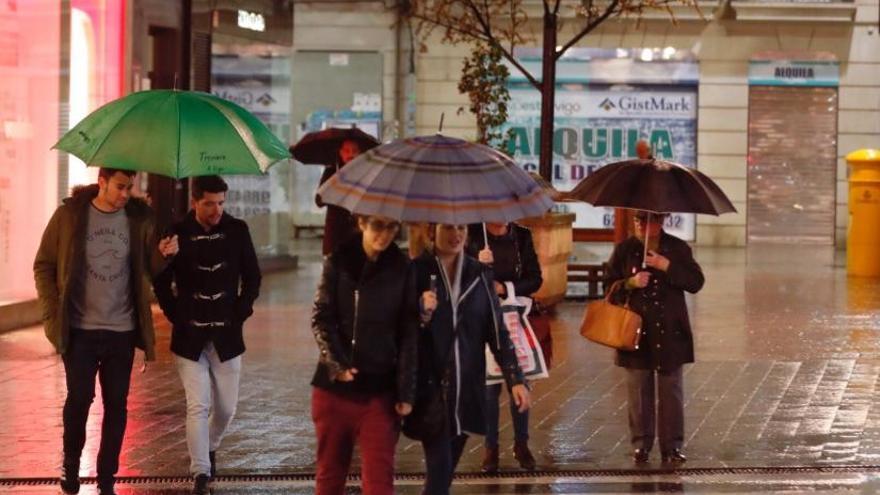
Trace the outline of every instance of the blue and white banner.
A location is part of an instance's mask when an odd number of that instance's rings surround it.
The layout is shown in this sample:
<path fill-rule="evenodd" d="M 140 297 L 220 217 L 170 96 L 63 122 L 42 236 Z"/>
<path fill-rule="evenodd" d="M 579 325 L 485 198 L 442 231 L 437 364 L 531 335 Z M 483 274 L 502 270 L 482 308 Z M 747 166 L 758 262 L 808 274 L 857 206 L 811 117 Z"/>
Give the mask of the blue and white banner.
<path fill-rule="evenodd" d="M 636 157 L 636 143 L 643 139 L 650 143 L 655 157 L 695 167 L 697 132 L 697 88 L 691 85 L 671 86 L 638 86 L 628 85 L 604 86 L 569 83 L 558 85 L 555 99 L 554 162 L 552 185 L 562 191 L 570 190 L 592 172 L 606 164 Z M 503 130 L 510 130 L 509 152 L 527 171 L 538 171 L 540 140 L 540 93 L 527 83 L 512 83 L 509 119 Z M 596 208 L 584 203 L 560 203 L 557 208 L 575 212 L 575 228 L 613 228 L 613 208 Z M 668 232 L 686 240 L 693 240 L 695 231 L 694 214 L 677 214 L 670 217 L 666 228 Z"/>

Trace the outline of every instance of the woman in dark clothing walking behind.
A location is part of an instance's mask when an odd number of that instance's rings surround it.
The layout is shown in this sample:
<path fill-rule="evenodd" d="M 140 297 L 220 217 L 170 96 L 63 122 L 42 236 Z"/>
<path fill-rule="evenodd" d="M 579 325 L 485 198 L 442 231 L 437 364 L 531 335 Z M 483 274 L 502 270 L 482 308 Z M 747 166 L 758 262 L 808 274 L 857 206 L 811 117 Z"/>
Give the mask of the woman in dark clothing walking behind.
<path fill-rule="evenodd" d="M 409 259 L 393 242 L 401 224 L 388 218 L 372 216 L 357 218 L 361 232 L 326 258 L 313 309 L 312 328 L 320 351 L 319 362 L 313 379 L 312 414 L 318 440 L 316 486 L 317 495 L 339 495 L 343 494 L 355 443 L 360 446 L 362 485 L 365 495 L 393 495 L 394 454 L 399 432 L 399 416 L 409 415 L 415 397 L 417 346 L 419 314 L 415 274 Z"/>
<path fill-rule="evenodd" d="M 418 289 L 421 293 L 422 323 L 419 346 L 420 367 L 427 372 L 420 374 L 420 380 L 431 376 L 442 377 L 438 388 L 425 383 L 419 383 L 419 391 L 443 394 L 446 406 L 443 433 L 435 438 L 422 439 L 427 472 L 424 493 L 428 495 L 448 495 L 454 472 L 469 434 L 485 434 L 486 425 L 485 348 L 487 344 L 501 367 L 513 401 L 522 413 L 529 408 L 530 401 L 509 335 L 500 318 L 499 303 L 486 270 L 480 263 L 463 252 L 467 236 L 467 227 L 463 225 L 432 225 L 430 230 L 434 243 L 434 255 L 426 254 L 417 259 Z"/>
<path fill-rule="evenodd" d="M 540 267 L 530 231 L 526 228 L 512 223 L 487 223 L 483 232 L 483 224 L 476 224 L 469 227 L 468 255 L 477 257 L 480 262 L 491 268 L 494 278 L 494 290 L 502 299 L 508 296 L 504 282 L 512 282 L 516 296 L 531 297 L 541 286 L 543 281 Z M 487 385 L 486 404 L 486 431 L 484 455 L 481 466 L 484 472 L 497 472 L 499 465 L 499 398 L 502 388 L 501 384 Z M 514 430 L 514 456 L 522 468 L 530 470 L 535 469 L 536 462 L 528 446 L 529 432 L 528 434 L 529 411 L 520 412 L 511 399 L 510 409 Z"/>
<path fill-rule="evenodd" d="M 357 234 L 358 225 L 351 213 L 340 206 L 325 204 L 317 193 L 314 201 L 318 207 L 326 207 L 325 224 L 322 243 L 322 254 L 326 257 L 351 238 Z M 338 163 L 332 166 L 326 166 L 319 181 L 319 187 L 350 161 L 360 154 L 362 150 L 356 140 L 344 140 L 340 146 L 338 153 Z"/>
<path fill-rule="evenodd" d="M 615 296 L 618 302 L 628 296 L 631 308 L 643 317 L 641 342 L 637 351 L 617 351 L 616 364 L 626 369 L 628 397 L 628 411 L 634 462 L 639 464 L 647 462 L 655 438 L 655 414 L 663 463 L 684 463 L 686 459 L 682 452 L 684 437 L 684 426 L 682 365 L 694 361 L 692 333 L 683 291 L 695 293 L 703 287 L 704 278 L 700 267 L 694 259 L 690 248 L 685 242 L 663 231 L 662 226 L 665 216 L 639 211 L 634 218 L 635 235 L 617 245 L 609 262 L 608 283 L 622 281 L 622 289 Z M 649 238 L 647 256 L 643 254 L 646 231 Z M 655 409 L 655 381 L 657 392 Z"/>

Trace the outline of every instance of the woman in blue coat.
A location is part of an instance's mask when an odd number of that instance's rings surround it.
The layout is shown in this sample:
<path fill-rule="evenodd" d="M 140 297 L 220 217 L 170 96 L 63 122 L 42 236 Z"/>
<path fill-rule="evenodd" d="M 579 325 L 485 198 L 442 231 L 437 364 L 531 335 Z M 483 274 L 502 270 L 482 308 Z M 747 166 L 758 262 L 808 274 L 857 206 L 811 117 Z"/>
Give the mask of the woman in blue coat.
<path fill-rule="evenodd" d="M 422 439 L 427 472 L 424 493 L 431 495 L 448 495 L 454 471 L 469 434 L 485 434 L 486 424 L 485 348 L 487 344 L 502 368 L 512 399 L 523 412 L 530 406 L 529 394 L 515 356 L 515 349 L 501 320 L 500 311 L 491 276 L 483 265 L 464 253 L 467 236 L 467 225 L 431 225 L 430 230 L 434 243 L 434 252 L 416 259 L 417 285 L 421 294 L 421 311 L 422 325 L 419 342 L 420 381 L 427 376 L 440 377 L 440 386 L 431 388 L 420 382 L 418 390 L 444 394 L 446 406 L 443 433 L 432 438 Z"/>

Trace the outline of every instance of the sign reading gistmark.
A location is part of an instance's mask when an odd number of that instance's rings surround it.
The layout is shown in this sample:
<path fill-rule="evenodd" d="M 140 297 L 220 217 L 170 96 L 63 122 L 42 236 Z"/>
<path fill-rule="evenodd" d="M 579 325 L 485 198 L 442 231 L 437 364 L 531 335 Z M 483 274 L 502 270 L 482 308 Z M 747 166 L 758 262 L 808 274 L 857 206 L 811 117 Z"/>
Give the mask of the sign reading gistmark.
<path fill-rule="evenodd" d="M 751 60 L 749 66 L 749 84 L 765 86 L 812 86 L 833 87 L 839 85 L 839 63 L 835 61 L 803 61 L 781 60 Z"/>

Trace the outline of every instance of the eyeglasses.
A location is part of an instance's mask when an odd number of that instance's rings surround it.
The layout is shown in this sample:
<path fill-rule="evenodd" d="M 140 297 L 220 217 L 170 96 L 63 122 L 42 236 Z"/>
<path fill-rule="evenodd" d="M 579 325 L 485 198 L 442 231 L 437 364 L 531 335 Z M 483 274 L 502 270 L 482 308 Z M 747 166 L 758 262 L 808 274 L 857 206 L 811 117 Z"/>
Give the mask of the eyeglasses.
<path fill-rule="evenodd" d="M 386 222 L 379 220 L 373 219 L 368 222 L 368 227 L 372 230 L 376 232 L 386 231 L 389 232 L 396 232 L 400 227 L 400 222 Z"/>

